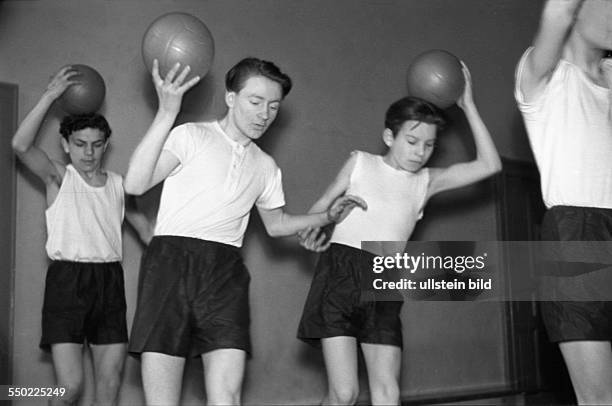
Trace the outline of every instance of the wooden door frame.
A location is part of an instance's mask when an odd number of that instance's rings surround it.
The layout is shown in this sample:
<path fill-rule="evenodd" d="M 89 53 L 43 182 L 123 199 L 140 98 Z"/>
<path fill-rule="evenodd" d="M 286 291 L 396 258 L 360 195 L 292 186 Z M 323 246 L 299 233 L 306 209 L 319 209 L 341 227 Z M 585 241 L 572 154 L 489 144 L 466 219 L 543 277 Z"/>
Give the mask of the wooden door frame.
<path fill-rule="evenodd" d="M 11 245 L 9 249 L 10 254 L 8 276 L 8 304 L 9 314 L 6 320 L 2 320 L 1 328 L 7 328 L 7 341 L 8 346 L 5 360 L 4 356 L 0 357 L 0 383 L 5 385 L 12 384 L 13 375 L 13 361 L 12 357 L 14 348 L 14 325 L 15 291 L 14 287 L 15 279 L 15 262 L 16 208 L 16 161 L 14 155 L 11 150 L 9 165 L 12 169 L 11 178 L 11 189 L 8 194 L 11 198 L 10 207 L 10 237 Z M 18 86 L 12 83 L 0 82 L 0 91 L 7 94 L 13 103 L 12 112 L 1 112 L 3 121 L 5 118 L 9 123 L 4 127 L 9 134 L 0 134 L 5 139 L 2 141 L 9 141 L 9 149 L 12 133 L 17 129 L 18 111 Z"/>

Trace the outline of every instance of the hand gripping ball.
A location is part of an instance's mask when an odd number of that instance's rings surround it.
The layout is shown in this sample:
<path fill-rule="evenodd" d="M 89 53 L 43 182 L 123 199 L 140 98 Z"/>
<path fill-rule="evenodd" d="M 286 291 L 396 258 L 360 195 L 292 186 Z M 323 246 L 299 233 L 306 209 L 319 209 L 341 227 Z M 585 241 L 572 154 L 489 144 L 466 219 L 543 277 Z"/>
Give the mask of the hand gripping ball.
<path fill-rule="evenodd" d="M 104 81 L 102 77 L 96 70 L 89 66 L 80 64 L 76 64 L 69 67 L 79 73 L 71 79 L 77 82 L 68 87 L 59 99 L 60 105 L 68 114 L 84 114 L 96 112 L 102 105 L 104 101 L 106 90 Z"/>
<path fill-rule="evenodd" d="M 151 73 L 153 61 L 157 57 L 159 64 L 160 77 L 165 77 L 168 72 L 178 61 L 181 65 L 180 72 L 186 65 L 190 66 L 191 70 L 186 80 L 198 75 L 202 77 L 208 73 L 214 57 L 214 41 L 208 28 L 201 20 L 187 13 L 173 12 L 161 16 L 151 23 L 144 35 L 142 43 L 142 53 L 145 65 Z"/>
<path fill-rule="evenodd" d="M 464 91 L 465 81 L 461 64 L 458 58 L 449 52 L 442 50 L 430 50 L 419 55 L 413 60 L 408 69 L 407 76 L 407 90 L 409 95 L 423 99 L 443 109 L 449 107 L 457 101 Z"/>

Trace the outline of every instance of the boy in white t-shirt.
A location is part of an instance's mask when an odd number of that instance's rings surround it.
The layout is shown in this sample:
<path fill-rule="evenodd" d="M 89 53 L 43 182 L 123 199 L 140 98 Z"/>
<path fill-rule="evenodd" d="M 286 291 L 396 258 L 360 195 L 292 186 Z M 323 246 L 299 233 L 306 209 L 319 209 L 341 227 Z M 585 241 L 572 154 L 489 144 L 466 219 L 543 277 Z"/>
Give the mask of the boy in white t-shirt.
<path fill-rule="evenodd" d="M 305 227 L 340 222 L 355 204 L 365 207 L 365 202 L 350 196 L 341 197 L 330 209 L 314 214 L 297 216 L 286 213 L 280 170 L 273 159 L 253 142 L 261 137 L 275 120 L 282 101 L 291 89 L 291 79 L 273 63 L 255 58 L 245 58 L 229 70 L 225 80 L 227 113 L 217 121 L 185 124 L 170 130 L 179 111 L 183 94 L 198 81 L 197 77 L 184 83 L 189 67 L 180 72 L 178 63 L 163 79 L 159 76 L 157 60 L 153 66 L 153 79 L 159 99 L 159 107 L 153 122 L 132 156 L 126 180 L 126 190 L 139 195 L 164 180 L 155 234 L 142 262 L 138 303 L 128 351 L 141 357 L 141 370 L 147 404 L 179 405 L 183 371 L 187 357 L 200 356 L 203 363 L 207 404 L 240 404 L 246 355 L 251 352 L 249 302 L 248 298 L 250 277 L 239 252 L 252 208 L 256 206 L 269 236 L 281 236 L 294 234 Z"/>
<path fill-rule="evenodd" d="M 515 96 L 524 119 L 529 139 L 541 177 L 542 196 L 547 209 L 542 226 L 542 240 L 570 241 L 612 241 L 612 106 L 611 102 L 612 64 L 604 59 L 607 49 L 612 48 L 612 2 L 605 0 L 548 0 L 544 5 L 539 28 L 533 43 L 520 60 L 516 73 Z M 574 269 L 570 275 L 559 266 L 554 277 L 543 277 L 541 311 L 549 339 L 558 344 L 569 372 L 578 404 L 612 404 L 612 302 L 604 299 L 611 297 L 609 283 L 600 282 L 610 270 Z M 548 292 L 564 292 L 553 296 Z"/>

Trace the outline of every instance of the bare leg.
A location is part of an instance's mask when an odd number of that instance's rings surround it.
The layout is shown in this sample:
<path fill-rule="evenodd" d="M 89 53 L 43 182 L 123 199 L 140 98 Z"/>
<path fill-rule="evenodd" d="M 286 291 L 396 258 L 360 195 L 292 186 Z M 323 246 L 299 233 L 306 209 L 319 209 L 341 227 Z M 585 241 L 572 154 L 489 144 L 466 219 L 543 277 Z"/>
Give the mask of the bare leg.
<path fill-rule="evenodd" d="M 591 405 L 600 404 L 608 405 L 612 404 L 612 349 L 609 341 L 571 341 L 560 343 L 559 345 L 569 372 L 578 403 Z"/>
<path fill-rule="evenodd" d="M 95 397 L 95 405 L 116 405 L 126 353 L 126 343 L 116 343 L 118 344 L 100 345 L 90 345 L 93 356 L 96 388 Z"/>
<path fill-rule="evenodd" d="M 399 387 L 399 382 L 401 363 L 401 349 L 396 346 L 387 345 L 362 343 L 361 345 L 367 369 L 372 405 L 399 405 L 400 398 Z"/>
<path fill-rule="evenodd" d="M 322 402 L 326 405 L 351 405 L 356 402 L 359 392 L 357 347 L 357 342 L 354 337 L 344 336 L 325 338 L 321 340 L 328 381 L 328 391 L 326 396 Z"/>
<path fill-rule="evenodd" d="M 183 371 L 185 363 L 185 358 L 154 352 L 143 352 L 141 358 L 141 370 L 146 402 L 148 406 L 169 406 L 178 405 L 180 401 Z"/>
<path fill-rule="evenodd" d="M 204 380 L 208 405 L 238 405 L 241 401 L 241 393 L 246 361 L 246 352 L 238 349 L 218 349 L 202 354 L 202 358 L 204 370 Z"/>
<path fill-rule="evenodd" d="M 59 343 L 51 345 L 52 356 L 57 385 L 66 388 L 66 394 L 60 399 L 52 399 L 49 403 L 54 406 L 69 405 L 76 405 L 82 393 L 83 387 L 83 375 L 82 354 L 83 348 L 82 344 L 72 343 Z"/>

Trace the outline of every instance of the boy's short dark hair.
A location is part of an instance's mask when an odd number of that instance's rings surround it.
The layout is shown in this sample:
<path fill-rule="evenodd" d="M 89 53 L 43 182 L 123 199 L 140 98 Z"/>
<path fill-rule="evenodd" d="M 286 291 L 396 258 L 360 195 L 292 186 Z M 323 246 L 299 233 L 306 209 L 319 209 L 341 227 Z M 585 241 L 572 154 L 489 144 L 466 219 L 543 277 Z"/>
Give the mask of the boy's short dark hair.
<path fill-rule="evenodd" d="M 385 116 L 385 128 L 391 129 L 394 137 L 406 121 L 416 121 L 436 125 L 438 129 L 443 128 L 446 124 L 446 120 L 442 111 L 434 105 L 424 100 L 414 97 L 405 97 L 390 105 Z"/>
<path fill-rule="evenodd" d="M 246 81 L 253 76 L 262 76 L 280 84 L 282 89 L 282 94 L 283 98 L 289 93 L 292 87 L 292 82 L 289 76 L 282 72 L 274 63 L 256 58 L 252 57 L 248 57 L 239 62 L 227 72 L 225 79 L 226 90 L 237 93 L 243 88 Z"/>
<path fill-rule="evenodd" d="M 106 141 L 110 136 L 112 131 L 105 117 L 97 113 L 90 113 L 84 114 L 69 115 L 63 118 L 60 125 L 60 134 L 69 142 L 69 137 L 73 132 L 88 128 L 98 129 L 103 133 Z"/>

